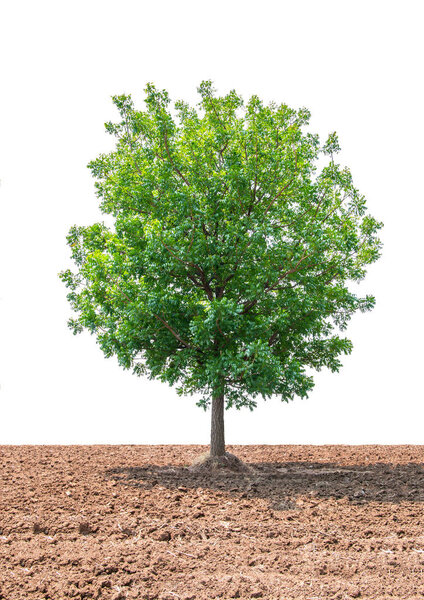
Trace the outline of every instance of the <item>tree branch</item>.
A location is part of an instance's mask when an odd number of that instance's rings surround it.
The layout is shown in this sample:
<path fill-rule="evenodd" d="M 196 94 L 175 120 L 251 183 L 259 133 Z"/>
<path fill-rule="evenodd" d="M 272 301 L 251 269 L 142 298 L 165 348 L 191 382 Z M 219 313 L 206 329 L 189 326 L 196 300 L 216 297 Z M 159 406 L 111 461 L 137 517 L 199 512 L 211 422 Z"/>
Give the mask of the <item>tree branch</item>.
<path fill-rule="evenodd" d="M 295 156 L 295 172 L 293 177 L 292 178 L 280 191 L 272 200 L 268 205 L 265 210 L 264 215 L 265 216 L 269 209 L 272 205 L 291 184 L 294 180 L 296 176 L 297 172 L 297 151 L 296 149 Z"/>
<path fill-rule="evenodd" d="M 171 158 L 169 150 L 166 129 L 164 135 L 165 146 L 169 161 L 170 161 L 171 165 L 176 173 L 181 177 L 188 187 L 190 187 L 190 183 L 188 181 L 178 168 L 179 167 L 176 167 Z"/>
<path fill-rule="evenodd" d="M 172 333 L 177 340 L 185 346 L 192 349 L 196 349 L 194 347 L 187 342 L 183 340 L 177 332 L 163 319 L 158 315 L 154 313 L 153 312 L 153 316 L 162 322 L 167 329 Z M 197 349 L 200 350 L 198 347 Z"/>

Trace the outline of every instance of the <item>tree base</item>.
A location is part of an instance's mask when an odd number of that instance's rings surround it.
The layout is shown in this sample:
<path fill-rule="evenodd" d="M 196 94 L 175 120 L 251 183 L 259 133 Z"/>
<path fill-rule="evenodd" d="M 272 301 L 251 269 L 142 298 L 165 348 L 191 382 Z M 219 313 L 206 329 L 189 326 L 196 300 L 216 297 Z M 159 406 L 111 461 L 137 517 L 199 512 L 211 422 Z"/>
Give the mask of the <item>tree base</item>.
<path fill-rule="evenodd" d="M 238 473 L 252 473 L 253 469 L 233 454 L 227 452 L 221 456 L 212 456 L 208 453 L 201 455 L 195 459 L 189 468 L 189 472 L 200 473 L 233 472 Z"/>

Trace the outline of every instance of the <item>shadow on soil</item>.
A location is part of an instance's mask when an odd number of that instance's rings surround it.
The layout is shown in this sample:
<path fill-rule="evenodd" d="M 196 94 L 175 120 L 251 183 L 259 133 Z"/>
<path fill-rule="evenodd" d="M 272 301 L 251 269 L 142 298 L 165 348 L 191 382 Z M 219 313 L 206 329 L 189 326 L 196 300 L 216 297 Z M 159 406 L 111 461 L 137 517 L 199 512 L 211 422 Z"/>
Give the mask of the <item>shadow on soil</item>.
<path fill-rule="evenodd" d="M 134 486 L 147 490 L 151 489 L 155 486 L 162 486 L 177 493 L 178 487 L 183 492 L 189 489 L 208 489 L 223 492 L 238 498 L 263 498 L 270 500 L 270 508 L 277 510 L 292 510 L 297 508 L 296 501 L 299 497 L 307 495 L 318 502 L 327 498 L 347 498 L 351 503 L 362 504 L 373 501 L 382 502 L 399 503 L 403 501 L 416 502 L 424 502 L 424 465 L 420 463 L 412 463 L 397 465 L 380 463 L 363 465 L 341 466 L 334 463 L 304 462 L 276 462 L 272 463 L 248 463 L 254 470 L 253 474 L 216 472 L 207 475 L 192 473 L 187 467 L 150 465 L 143 467 L 124 467 L 111 469 L 106 472 L 106 477 L 126 486 Z"/>

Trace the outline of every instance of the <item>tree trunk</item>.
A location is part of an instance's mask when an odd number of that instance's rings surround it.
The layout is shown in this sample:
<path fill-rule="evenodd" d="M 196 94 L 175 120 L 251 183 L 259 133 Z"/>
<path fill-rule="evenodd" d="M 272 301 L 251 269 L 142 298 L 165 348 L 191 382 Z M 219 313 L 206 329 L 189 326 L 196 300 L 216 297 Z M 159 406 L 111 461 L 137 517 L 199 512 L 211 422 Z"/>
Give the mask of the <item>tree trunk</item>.
<path fill-rule="evenodd" d="M 218 456 L 224 456 L 225 454 L 224 420 L 224 394 L 214 394 L 212 398 L 211 430 L 210 457 Z"/>

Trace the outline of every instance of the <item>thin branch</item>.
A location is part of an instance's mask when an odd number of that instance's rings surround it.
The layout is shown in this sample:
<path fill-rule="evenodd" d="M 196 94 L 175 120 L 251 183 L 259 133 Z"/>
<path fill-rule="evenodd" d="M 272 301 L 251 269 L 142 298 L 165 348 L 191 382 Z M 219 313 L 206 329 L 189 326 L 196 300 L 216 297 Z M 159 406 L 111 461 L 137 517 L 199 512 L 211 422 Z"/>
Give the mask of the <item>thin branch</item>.
<path fill-rule="evenodd" d="M 294 174 L 292 178 L 280 191 L 273 199 L 268 205 L 265 210 L 264 215 L 265 216 L 269 209 L 272 205 L 281 195 L 293 182 L 296 176 L 297 172 L 297 149 L 295 152 L 295 170 Z"/>
<path fill-rule="evenodd" d="M 319 222 L 322 223 L 326 222 L 328 218 L 338 210 L 341 206 L 348 196 L 348 194 L 346 193 L 338 204 L 330 210 L 330 212 Z"/>
<path fill-rule="evenodd" d="M 216 323 L 218 330 L 223 337 L 225 337 L 225 335 L 222 331 L 219 325 L 219 316 L 218 318 L 217 316 Z"/>
<path fill-rule="evenodd" d="M 159 239 L 168 252 L 177 260 L 183 264 L 188 265 L 194 268 L 199 271 L 201 269 L 197 265 L 193 263 L 188 261 L 184 261 L 183 259 L 179 258 L 171 248 L 167 246 L 161 237 L 159 237 Z"/>
<path fill-rule="evenodd" d="M 117 286 L 118 289 L 121 293 L 125 297 L 128 302 L 132 302 L 132 301 L 128 296 L 120 287 L 117 281 L 111 278 L 109 274 L 106 274 L 106 278 L 108 279 Z"/>
<path fill-rule="evenodd" d="M 288 275 L 295 273 L 299 270 L 298 267 L 304 260 L 310 256 L 312 256 L 310 254 L 306 254 L 305 250 L 302 256 L 296 264 L 295 267 L 286 271 L 278 278 L 276 283 L 274 285 L 267 287 L 264 291 L 266 292 L 274 289 L 282 279 L 283 279 Z"/>
<path fill-rule="evenodd" d="M 187 342 L 183 340 L 177 332 L 163 319 L 158 315 L 154 313 L 153 312 L 153 316 L 162 322 L 167 329 L 173 334 L 176 339 L 186 347 L 194 349 L 194 347 Z"/>
<path fill-rule="evenodd" d="M 189 245 L 188 250 L 191 250 L 192 245 L 194 240 L 195 228 L 196 230 L 195 226 L 193 226 L 192 233 L 192 235 L 191 240 Z"/>
<path fill-rule="evenodd" d="M 297 215 L 297 218 L 288 223 L 280 224 L 280 227 L 283 228 L 292 227 L 290 226 L 294 225 L 300 221 L 306 214 L 310 212 L 313 207 L 312 208 L 312 204 L 299 215 Z M 315 212 L 312 219 L 314 221 L 316 218 L 320 207 L 325 196 L 325 191 L 320 197 L 318 204 L 317 204 Z"/>
<path fill-rule="evenodd" d="M 247 216 L 250 217 L 251 211 L 255 203 L 256 198 L 257 184 L 257 161 L 258 157 L 257 148 L 257 137 L 255 140 L 255 177 L 254 186 L 251 203 L 250 204 L 247 212 Z"/>
<path fill-rule="evenodd" d="M 269 346 L 272 346 L 276 341 L 279 335 L 279 333 L 278 331 L 273 333 L 268 341 Z"/>
<path fill-rule="evenodd" d="M 188 181 L 178 168 L 174 164 L 170 155 L 170 151 L 169 150 L 167 137 L 166 130 L 165 131 L 164 135 L 165 147 L 167 152 L 168 158 L 171 164 L 171 165 L 175 171 L 182 179 L 186 184 L 189 188 L 190 187 L 190 183 Z"/>

